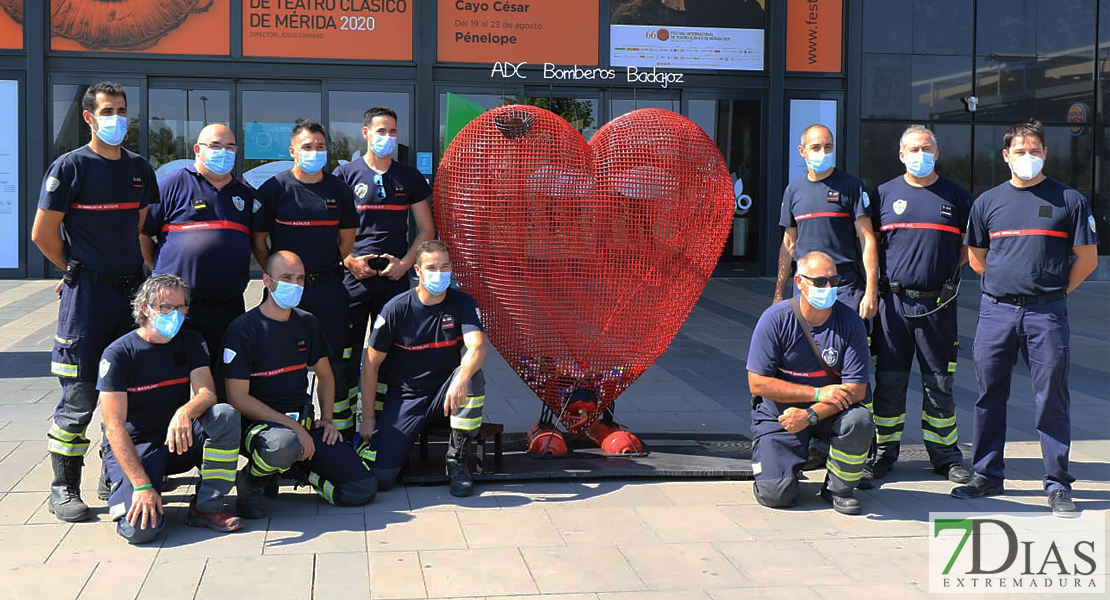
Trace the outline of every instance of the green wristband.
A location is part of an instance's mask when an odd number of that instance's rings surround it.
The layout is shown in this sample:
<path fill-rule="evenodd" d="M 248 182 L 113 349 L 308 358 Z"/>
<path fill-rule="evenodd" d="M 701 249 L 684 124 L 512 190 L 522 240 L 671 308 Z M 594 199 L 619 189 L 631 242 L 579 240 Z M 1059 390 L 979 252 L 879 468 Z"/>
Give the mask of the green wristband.
<path fill-rule="evenodd" d="M 815 387 L 814 402 L 818 402 L 819 400 L 819 388 Z"/>
<path fill-rule="evenodd" d="M 148 489 L 152 489 L 153 485 L 150 483 L 144 485 L 136 487 L 132 490 L 135 492 L 143 491 Z"/>

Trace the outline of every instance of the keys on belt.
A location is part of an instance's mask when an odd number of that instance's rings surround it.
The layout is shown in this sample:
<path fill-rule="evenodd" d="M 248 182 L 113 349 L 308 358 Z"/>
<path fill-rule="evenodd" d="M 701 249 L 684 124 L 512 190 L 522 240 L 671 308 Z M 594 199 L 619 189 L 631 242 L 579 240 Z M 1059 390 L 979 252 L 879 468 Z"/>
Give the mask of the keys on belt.
<path fill-rule="evenodd" d="M 308 273 L 306 274 L 305 279 L 306 284 L 312 284 L 322 282 L 337 277 L 341 276 L 341 271 L 338 266 L 332 269 L 318 272 Z"/>

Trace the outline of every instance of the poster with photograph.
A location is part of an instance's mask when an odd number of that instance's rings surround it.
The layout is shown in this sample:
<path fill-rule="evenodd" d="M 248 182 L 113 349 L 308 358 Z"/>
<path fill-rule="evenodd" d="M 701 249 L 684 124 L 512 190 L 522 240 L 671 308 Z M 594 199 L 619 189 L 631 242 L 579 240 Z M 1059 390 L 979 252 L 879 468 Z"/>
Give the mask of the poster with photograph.
<path fill-rule="evenodd" d="M 147 54 L 228 55 L 230 51 L 230 0 L 115 0 L 111 2 L 100 0 L 50 0 L 51 50 L 59 51 L 136 52 Z M 0 0 L 6 6 L 15 3 L 10 0 Z M 17 16 L 22 21 L 22 1 Z"/>
<path fill-rule="evenodd" d="M 23 50 L 22 0 L 0 0 L 0 21 L 0 50 Z"/>
<path fill-rule="evenodd" d="M 765 0 L 610 0 L 610 60 L 612 66 L 663 67 L 690 69 L 744 70 L 764 70 Z"/>

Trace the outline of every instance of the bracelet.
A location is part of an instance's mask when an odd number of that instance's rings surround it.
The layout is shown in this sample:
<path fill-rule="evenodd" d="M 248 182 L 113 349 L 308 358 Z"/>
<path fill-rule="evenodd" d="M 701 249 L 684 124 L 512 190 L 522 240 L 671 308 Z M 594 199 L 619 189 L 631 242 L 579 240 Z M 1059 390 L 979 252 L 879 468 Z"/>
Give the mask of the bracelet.
<path fill-rule="evenodd" d="M 814 402 L 819 402 L 819 388 L 815 386 Z"/>
<path fill-rule="evenodd" d="M 132 490 L 135 492 L 143 491 L 148 489 L 152 489 L 153 485 L 150 483 L 144 485 L 136 487 Z"/>

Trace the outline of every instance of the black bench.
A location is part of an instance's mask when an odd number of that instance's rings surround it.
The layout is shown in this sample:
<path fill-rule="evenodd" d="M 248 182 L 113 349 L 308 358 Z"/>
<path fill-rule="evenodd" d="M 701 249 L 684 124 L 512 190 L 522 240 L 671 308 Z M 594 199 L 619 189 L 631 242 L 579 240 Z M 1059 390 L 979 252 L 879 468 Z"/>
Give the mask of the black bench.
<path fill-rule="evenodd" d="M 503 424 L 483 422 L 479 432 L 475 451 L 476 463 L 476 472 L 481 475 L 488 471 L 492 472 L 501 467 L 503 458 L 502 437 L 504 428 Z M 426 463 L 429 457 L 428 445 L 430 435 L 447 438 L 450 434 L 450 430 L 445 428 L 438 429 L 425 429 L 419 436 L 419 455 L 421 462 Z M 485 442 L 489 437 L 493 437 L 494 463 L 495 470 L 487 469 L 485 461 Z"/>

